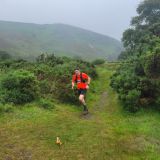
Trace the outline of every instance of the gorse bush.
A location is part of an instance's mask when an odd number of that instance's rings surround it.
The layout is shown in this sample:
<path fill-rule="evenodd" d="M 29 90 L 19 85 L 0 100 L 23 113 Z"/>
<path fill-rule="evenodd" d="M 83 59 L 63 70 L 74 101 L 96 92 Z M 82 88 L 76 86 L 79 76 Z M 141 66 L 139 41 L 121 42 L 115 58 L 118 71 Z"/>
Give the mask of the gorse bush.
<path fill-rule="evenodd" d="M 4 97 L 0 99 L 3 100 L 5 102 L 11 102 L 15 104 L 22 104 L 33 101 L 37 97 L 38 89 L 38 85 L 36 78 L 33 73 L 30 72 L 25 70 L 18 70 L 9 73 L 1 79 L 1 88 L 2 90 L 1 97 Z"/>
<path fill-rule="evenodd" d="M 156 74 L 154 69 L 154 73 L 147 70 L 146 69 L 144 64 L 135 67 L 135 63 L 133 61 L 133 64 L 124 64 L 112 75 L 110 84 L 111 86 L 119 95 L 120 100 L 123 102 L 125 108 L 127 108 L 131 111 L 135 111 L 143 107 L 156 105 L 158 97 L 160 96 L 160 77 L 158 76 L 157 75 L 157 71 Z M 134 100 L 129 102 L 128 95 L 133 95 L 133 90 L 134 92 Z M 147 61 L 144 62 L 147 63 Z M 151 75 L 152 73 L 152 77 Z"/>
<path fill-rule="evenodd" d="M 74 103 L 78 100 L 77 99 L 72 89 L 71 88 L 71 84 L 72 76 L 74 73 L 74 69 L 78 67 L 80 68 L 82 72 L 85 72 L 90 75 L 93 79 L 97 77 L 97 73 L 94 66 L 90 63 L 82 60 L 81 59 L 77 60 L 65 57 L 56 57 L 53 55 L 43 55 L 42 57 L 40 56 L 42 60 L 41 61 L 39 60 L 37 64 L 37 66 L 35 72 L 40 82 L 40 87 L 41 93 L 49 94 L 54 98 L 58 99 L 59 101 L 64 102 Z"/>
<path fill-rule="evenodd" d="M 120 100 L 122 101 L 125 107 L 131 111 L 135 111 L 143 107 L 150 107 L 154 106 L 159 110 L 160 99 L 159 101 L 160 93 L 160 15 L 160 1 L 156 0 L 146 0 L 138 5 L 137 11 L 139 15 L 133 18 L 132 21 L 133 28 L 129 29 L 124 32 L 122 40 L 124 45 L 125 49 L 119 57 L 124 62 L 119 68 L 116 72 L 111 78 L 111 86 L 118 92 Z"/>
<path fill-rule="evenodd" d="M 93 79 L 97 78 L 97 73 L 95 68 L 93 64 L 86 62 L 82 60 L 77 60 L 65 57 L 57 57 L 53 54 L 54 55 L 43 54 L 37 58 L 37 62 L 28 62 L 24 60 L 16 60 L 1 62 L 0 65 L 4 67 L 2 67 L 0 85 L 1 89 L 0 94 L 0 102 L 5 103 L 11 102 L 15 104 L 23 104 L 34 101 L 37 98 L 47 99 L 48 98 L 52 98 L 65 103 L 77 103 L 77 98 L 75 94 L 71 88 L 71 84 L 72 76 L 74 73 L 74 69 L 78 67 L 81 69 L 81 72 L 86 72 Z M 46 104 L 46 108 L 49 108 Z"/>
<path fill-rule="evenodd" d="M 141 92 L 135 89 L 131 90 L 130 90 L 125 97 L 125 100 L 124 101 L 126 106 L 129 111 L 134 112 L 138 110 L 139 108 L 139 103 Z"/>
<path fill-rule="evenodd" d="M 3 113 L 8 113 L 13 112 L 14 109 L 12 105 L 8 104 L 4 104 L 0 103 L 0 114 Z"/>
<path fill-rule="evenodd" d="M 41 108 L 50 110 L 55 108 L 55 105 L 50 101 L 46 99 L 40 99 L 38 103 L 39 107 Z"/>
<path fill-rule="evenodd" d="M 144 63 L 143 61 L 144 65 L 144 71 L 147 76 L 152 77 L 159 77 L 160 75 L 160 52 L 158 53 L 151 53 L 146 55 L 143 59 Z"/>

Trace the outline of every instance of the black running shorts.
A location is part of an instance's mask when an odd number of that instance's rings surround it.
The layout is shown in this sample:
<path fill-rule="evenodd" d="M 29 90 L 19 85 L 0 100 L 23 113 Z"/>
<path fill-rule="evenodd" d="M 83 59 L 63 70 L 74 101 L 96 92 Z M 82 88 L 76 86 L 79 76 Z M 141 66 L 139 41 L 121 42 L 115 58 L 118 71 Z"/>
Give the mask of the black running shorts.
<path fill-rule="evenodd" d="M 78 89 L 78 95 L 85 95 L 87 91 L 86 89 Z"/>

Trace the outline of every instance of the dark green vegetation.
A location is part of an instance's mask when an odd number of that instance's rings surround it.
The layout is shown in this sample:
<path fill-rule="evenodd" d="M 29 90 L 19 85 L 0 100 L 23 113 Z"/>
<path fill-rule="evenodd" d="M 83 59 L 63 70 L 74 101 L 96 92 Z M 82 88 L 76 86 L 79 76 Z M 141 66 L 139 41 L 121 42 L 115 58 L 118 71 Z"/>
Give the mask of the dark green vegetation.
<path fill-rule="evenodd" d="M 64 57 L 57 57 L 54 55 L 49 55 L 43 54 L 38 57 L 36 62 L 30 62 L 23 60 L 12 60 L 1 61 L 0 65 L 1 69 L 0 90 L 1 88 L 0 95 L 0 102 L 4 104 L 7 103 L 20 104 L 24 104 L 36 100 L 40 98 L 49 98 L 58 100 L 64 103 L 66 102 L 71 103 L 75 103 L 75 96 L 71 88 L 71 83 L 72 75 L 74 70 L 77 66 L 81 68 L 82 72 L 87 72 L 94 80 L 97 76 L 95 68 L 91 63 L 80 60 L 74 60 L 70 58 Z"/>
<path fill-rule="evenodd" d="M 132 28 L 125 31 L 123 35 L 123 40 L 125 51 L 120 54 L 119 58 L 124 62 L 115 73 L 112 77 L 111 86 L 118 92 L 120 100 L 122 101 L 126 108 L 132 111 L 136 111 L 143 107 L 150 107 L 150 108 L 154 106 L 154 108 L 160 109 L 160 0 L 146 0 L 141 3 L 137 9 L 138 16 L 133 18 L 131 22 Z"/>
<path fill-rule="evenodd" d="M 6 110 L 10 111 L 9 113 L 3 114 L 0 115 L 0 159 L 25 160 L 75 160 L 111 160 L 109 159 L 118 160 L 137 160 L 141 159 L 144 160 L 149 159 L 156 160 L 160 160 L 160 114 L 153 111 L 145 111 L 137 113 L 133 115 L 124 112 L 121 108 L 116 94 L 109 86 L 111 76 L 117 65 L 113 64 L 108 64 L 97 68 L 98 78 L 92 82 L 90 92 L 87 93 L 88 101 L 87 101 L 91 115 L 87 117 L 80 116 L 82 109 L 76 105 L 65 104 L 54 102 L 44 99 L 37 103 L 37 102 L 30 103 L 23 106 L 19 106 L 22 109 L 16 109 L 17 107 L 11 112 L 10 110 L 11 105 L 5 105 Z M 56 136 L 59 136 L 63 144 L 60 149 L 55 143 Z M 44 106 L 51 106 L 51 102 L 54 107 L 50 110 L 46 110 Z"/>
<path fill-rule="evenodd" d="M 15 70 L 17 71 L 12 71 L 4 75 L 1 81 L 1 102 L 6 103 L 4 102 L 8 102 L 16 104 L 21 104 L 29 102 L 32 102 L 37 97 L 38 87 L 38 82 L 36 79 L 36 78 L 33 73 L 30 72 L 25 70 Z"/>
<path fill-rule="evenodd" d="M 17 57 L 21 57 L 27 59 L 33 59 L 33 57 L 36 57 L 45 52 L 50 53 L 54 53 L 59 56 L 80 57 L 89 61 L 98 58 L 104 58 L 110 60 L 115 60 L 118 56 L 122 49 L 122 45 L 119 41 L 109 37 L 79 28 L 67 25 L 59 24 L 48 25 L 28 24 L 24 23 L 10 22 L 0 21 L 0 50 L 5 51 Z"/>

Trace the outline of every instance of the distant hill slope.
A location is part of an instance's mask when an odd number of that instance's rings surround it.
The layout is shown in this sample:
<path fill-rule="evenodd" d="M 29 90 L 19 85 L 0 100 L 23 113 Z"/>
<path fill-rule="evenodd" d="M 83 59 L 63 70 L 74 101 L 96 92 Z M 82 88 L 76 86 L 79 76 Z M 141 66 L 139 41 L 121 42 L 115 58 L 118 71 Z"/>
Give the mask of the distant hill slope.
<path fill-rule="evenodd" d="M 98 58 L 107 58 L 108 60 L 112 60 L 116 59 L 122 49 L 122 45 L 119 41 L 107 36 L 106 36 L 73 26 L 62 24 L 49 24 L 43 25 L 26 23 L 12 22 L 0 21 L 0 49 L 8 52 L 13 55 L 22 57 L 27 58 L 35 57 L 39 55 L 43 52 L 55 53 L 57 55 L 61 56 L 63 55 L 72 57 L 79 56 L 83 58 L 88 60 L 92 60 Z"/>

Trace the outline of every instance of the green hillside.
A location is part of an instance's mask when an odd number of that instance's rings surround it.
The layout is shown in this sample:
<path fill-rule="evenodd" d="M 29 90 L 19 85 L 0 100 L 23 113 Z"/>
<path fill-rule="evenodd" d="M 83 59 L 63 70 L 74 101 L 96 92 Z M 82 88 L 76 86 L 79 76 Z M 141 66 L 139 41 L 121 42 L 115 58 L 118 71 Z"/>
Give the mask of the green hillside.
<path fill-rule="evenodd" d="M 96 58 L 106 58 L 110 60 L 116 59 L 122 49 L 122 45 L 119 41 L 109 37 L 86 30 L 79 28 L 67 25 L 61 24 L 49 24 L 43 25 L 24 23 L 12 22 L 0 21 L 0 50 L 10 52 L 12 55 L 21 56 L 24 58 L 30 58 L 35 57 L 39 55 L 43 52 L 54 53 L 59 56 L 67 56 L 74 57 L 79 56 L 85 59 L 92 60 Z"/>

